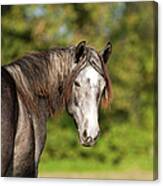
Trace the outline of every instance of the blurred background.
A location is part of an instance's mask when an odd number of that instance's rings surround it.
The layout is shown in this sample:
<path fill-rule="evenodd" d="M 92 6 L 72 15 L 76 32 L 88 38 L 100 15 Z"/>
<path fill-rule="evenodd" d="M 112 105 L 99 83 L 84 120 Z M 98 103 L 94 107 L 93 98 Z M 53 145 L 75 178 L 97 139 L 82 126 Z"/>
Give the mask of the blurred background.
<path fill-rule="evenodd" d="M 110 108 L 106 110 L 100 110 L 100 117 L 101 135 L 96 145 L 90 148 L 82 147 L 79 143 L 76 129 L 72 119 L 65 111 L 57 113 L 54 117 L 49 119 L 47 127 L 48 131 L 46 145 L 42 155 L 39 167 L 39 177 L 64 177 L 124 179 L 152 179 L 155 174 L 157 166 L 156 147 L 157 118 L 156 115 L 157 84 L 156 67 L 156 36 L 157 32 L 155 18 L 156 13 L 155 10 L 154 2 L 120 3 L 112 3 L 59 4 L 43 5 L 17 5 L 1 6 L 1 12 L 2 16 L 1 23 L 2 35 L 1 42 L 2 46 L 1 57 L 2 65 L 10 63 L 15 59 L 22 56 L 28 52 L 47 49 L 56 46 L 62 46 L 75 45 L 82 40 L 86 40 L 89 45 L 100 51 L 110 39 L 114 48 L 108 66 L 113 88 L 113 100 Z"/>

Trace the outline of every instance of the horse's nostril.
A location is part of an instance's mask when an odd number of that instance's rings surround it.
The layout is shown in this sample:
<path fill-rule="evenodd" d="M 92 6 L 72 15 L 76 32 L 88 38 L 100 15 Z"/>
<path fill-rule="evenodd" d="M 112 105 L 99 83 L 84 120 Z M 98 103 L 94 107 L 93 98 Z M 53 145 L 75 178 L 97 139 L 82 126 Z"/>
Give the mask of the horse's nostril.
<path fill-rule="evenodd" d="M 87 137 L 86 142 L 88 143 L 92 142 L 92 137 L 88 136 L 90 137 Z"/>
<path fill-rule="evenodd" d="M 84 138 L 88 137 L 87 136 L 87 132 L 88 131 L 84 130 L 83 135 Z"/>

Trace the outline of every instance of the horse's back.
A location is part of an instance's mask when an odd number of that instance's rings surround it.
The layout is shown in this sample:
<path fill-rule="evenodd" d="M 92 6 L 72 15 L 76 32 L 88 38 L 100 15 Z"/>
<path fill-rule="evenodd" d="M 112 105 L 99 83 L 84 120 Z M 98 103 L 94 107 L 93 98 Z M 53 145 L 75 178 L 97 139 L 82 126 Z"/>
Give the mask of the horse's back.
<path fill-rule="evenodd" d="M 18 104 L 17 100 L 16 87 L 15 83 L 13 79 L 6 69 L 3 66 L 1 69 L 1 166 L 2 166 L 1 170 L 1 174 L 2 176 L 6 176 L 7 174 L 11 175 L 7 172 L 10 171 L 7 169 L 12 169 L 12 161 L 13 155 L 14 139 L 15 133 L 17 120 Z"/>

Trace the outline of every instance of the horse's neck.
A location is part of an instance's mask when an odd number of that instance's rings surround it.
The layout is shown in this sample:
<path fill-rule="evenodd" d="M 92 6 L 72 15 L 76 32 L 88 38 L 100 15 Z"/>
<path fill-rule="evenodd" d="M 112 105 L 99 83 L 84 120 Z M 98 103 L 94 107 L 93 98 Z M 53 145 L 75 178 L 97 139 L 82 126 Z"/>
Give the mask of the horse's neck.
<path fill-rule="evenodd" d="M 18 94 L 21 96 L 23 101 L 29 109 L 34 111 L 39 110 L 37 107 L 42 104 L 46 106 L 47 110 L 52 113 L 56 110 L 62 105 L 63 89 L 64 84 L 68 77 L 71 73 L 75 65 L 74 60 L 74 55 L 73 50 L 62 50 L 51 50 L 48 54 L 47 62 L 44 57 L 39 58 L 35 55 L 31 55 L 30 58 L 25 57 L 6 67 L 13 77 L 16 83 L 17 87 Z"/>

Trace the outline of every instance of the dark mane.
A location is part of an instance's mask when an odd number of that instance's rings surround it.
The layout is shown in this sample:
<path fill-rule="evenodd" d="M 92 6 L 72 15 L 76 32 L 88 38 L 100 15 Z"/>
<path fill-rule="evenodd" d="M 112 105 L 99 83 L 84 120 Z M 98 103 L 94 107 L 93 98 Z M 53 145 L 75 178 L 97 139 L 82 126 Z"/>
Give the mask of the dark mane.
<path fill-rule="evenodd" d="M 63 85 L 60 85 L 58 79 L 60 79 L 58 71 L 62 68 L 66 67 L 67 65 L 67 69 L 69 72 L 69 66 L 71 65 L 70 61 L 73 61 L 74 55 L 74 47 L 65 48 L 53 48 L 46 51 L 38 52 L 33 52 L 26 55 L 21 58 L 16 60 L 12 63 L 8 65 L 6 65 L 6 67 L 10 73 L 14 75 L 17 82 L 17 90 L 26 105 L 28 109 L 32 109 L 35 113 L 38 110 L 36 109 L 38 97 L 47 100 L 48 110 L 49 108 L 50 113 L 53 113 L 56 107 L 61 104 L 61 99 L 58 99 L 62 96 L 61 89 L 63 89 Z M 60 89 L 61 90 L 57 91 L 56 92 L 55 86 L 58 82 Z M 54 103 L 54 100 L 58 100 L 58 103 Z M 52 75 L 51 71 L 54 70 L 53 74 Z M 51 85 L 53 84 L 54 86 Z"/>
<path fill-rule="evenodd" d="M 59 64 L 64 57 L 65 53 L 69 53 L 70 52 L 70 48 L 53 48 L 46 51 L 36 52 L 32 52 L 26 55 L 21 58 L 14 61 L 11 65 L 18 65 L 21 69 L 22 72 L 28 80 L 28 82 L 34 92 L 38 95 L 42 96 L 46 96 L 48 91 L 50 87 L 48 85 L 47 78 L 44 78 L 49 76 L 49 71 L 54 63 L 58 63 Z M 55 62 L 50 59 L 50 55 L 52 55 L 55 54 L 57 59 Z"/>
<path fill-rule="evenodd" d="M 110 105 L 112 98 L 112 85 L 111 81 L 107 67 L 104 63 L 103 61 L 102 63 L 102 68 L 104 73 L 104 77 L 106 82 L 106 86 L 104 90 L 101 102 L 101 104 L 103 108 L 107 108 L 109 105 L 110 107 Z"/>

